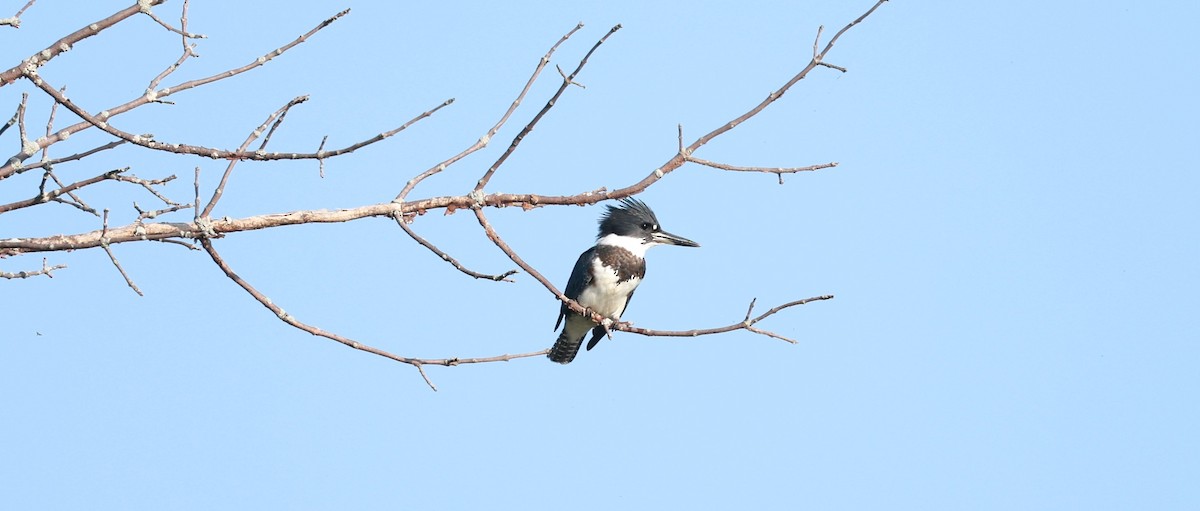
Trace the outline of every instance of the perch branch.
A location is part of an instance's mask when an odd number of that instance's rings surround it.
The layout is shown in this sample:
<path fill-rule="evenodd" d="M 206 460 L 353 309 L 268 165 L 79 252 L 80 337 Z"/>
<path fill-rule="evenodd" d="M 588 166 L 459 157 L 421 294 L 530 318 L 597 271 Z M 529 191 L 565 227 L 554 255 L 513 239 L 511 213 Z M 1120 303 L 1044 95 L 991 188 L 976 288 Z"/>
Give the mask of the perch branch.
<path fill-rule="evenodd" d="M 789 302 L 775 307 L 752 319 L 748 318 L 751 310 L 753 309 L 754 301 L 752 301 L 745 320 L 725 326 L 705 329 L 697 329 L 682 331 L 670 331 L 646 329 L 632 326 L 631 324 L 622 322 L 613 324 L 613 329 L 649 336 L 682 337 L 692 337 L 730 332 L 744 329 L 762 335 L 786 341 L 795 345 L 797 341 L 772 332 L 754 327 L 755 324 L 770 316 L 788 308 L 813 302 L 833 299 L 834 295 L 822 295 Z"/>

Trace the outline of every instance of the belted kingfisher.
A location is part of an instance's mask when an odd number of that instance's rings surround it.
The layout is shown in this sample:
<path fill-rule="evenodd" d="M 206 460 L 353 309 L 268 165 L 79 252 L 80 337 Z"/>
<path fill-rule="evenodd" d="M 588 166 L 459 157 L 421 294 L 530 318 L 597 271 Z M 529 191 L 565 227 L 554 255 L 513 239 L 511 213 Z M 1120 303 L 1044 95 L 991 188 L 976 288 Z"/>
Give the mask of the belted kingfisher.
<path fill-rule="evenodd" d="M 662 231 L 654 213 L 645 203 L 632 198 L 620 199 L 621 207 L 608 206 L 600 221 L 597 244 L 581 254 L 573 269 L 564 294 L 588 309 L 618 322 L 645 273 L 645 252 L 652 246 L 666 244 L 689 247 L 700 246 L 691 240 Z M 606 333 L 605 327 L 594 322 L 588 317 L 575 313 L 563 303 L 555 327 L 556 331 L 566 317 L 566 325 L 547 355 L 550 360 L 562 364 L 570 363 L 575 357 L 586 335 L 590 329 L 593 335 L 586 349 L 591 350 Z"/>

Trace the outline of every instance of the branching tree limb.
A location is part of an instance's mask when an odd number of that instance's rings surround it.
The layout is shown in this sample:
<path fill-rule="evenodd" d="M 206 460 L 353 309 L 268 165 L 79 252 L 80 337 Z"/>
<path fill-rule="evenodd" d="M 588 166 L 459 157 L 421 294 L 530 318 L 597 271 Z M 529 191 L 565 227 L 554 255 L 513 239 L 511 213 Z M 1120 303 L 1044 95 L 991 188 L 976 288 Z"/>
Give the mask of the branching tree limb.
<path fill-rule="evenodd" d="M 289 51 L 350 12 L 339 12 L 295 39 L 245 64 L 210 76 L 165 87 L 159 85 L 196 54 L 195 40 L 205 37 L 188 31 L 188 1 L 184 1 L 177 29 L 153 12 L 165 0 L 144 0 L 78 30 L 0 74 L 0 88 L 23 80 L 80 119 L 75 124 L 55 130 L 52 109 L 44 136 L 30 140 L 25 124 L 27 102 L 23 98 L 12 118 L 0 128 L 0 136 L 16 125 L 20 150 L 0 165 L 0 183 L 33 169 L 42 170 L 42 179 L 33 197 L 0 205 L 0 215 L 58 201 L 102 217 L 102 229 L 68 234 L 0 239 L 0 260 L 32 253 L 102 248 L 133 291 L 142 293 L 113 253 L 113 245 L 157 240 L 195 249 L 196 242 L 226 276 L 285 323 L 297 329 L 364 351 L 415 367 L 426 383 L 436 390 L 424 366 L 448 366 L 503 361 L 544 355 L 547 351 L 473 358 L 422 359 L 397 355 L 298 320 L 232 270 L 215 246 L 215 240 L 231 234 L 301 224 L 346 222 L 373 217 L 391 217 L 405 234 L 460 272 L 477 279 L 512 282 L 516 269 L 497 274 L 478 273 L 415 232 L 409 223 L 430 210 L 471 210 L 486 237 L 519 268 L 572 310 L 581 314 L 593 314 L 568 298 L 520 255 L 490 224 L 485 209 L 516 206 L 526 209 L 554 205 L 585 205 L 639 194 L 688 162 L 725 171 L 773 173 L 779 176 L 835 167 L 836 162 L 790 167 L 757 167 L 716 162 L 694 156 L 701 147 L 763 111 L 819 66 L 845 72 L 844 68 L 825 61 L 839 37 L 876 11 L 887 0 L 878 0 L 868 11 L 842 28 L 821 48 L 822 27 L 818 29 L 810 61 L 794 76 L 746 112 L 685 145 L 681 125 L 677 149 L 660 166 L 638 181 L 612 191 L 603 188 L 566 195 L 543 195 L 532 193 L 487 193 L 487 184 L 573 84 L 591 58 L 622 26 L 616 25 L 596 41 L 569 74 L 556 65 L 562 82 L 464 196 L 408 197 L 421 183 L 487 146 L 516 112 L 557 50 L 584 27 L 580 23 L 561 37 L 538 62 L 528 80 L 492 127 L 464 150 L 411 177 L 391 201 L 334 210 L 304 210 L 234 218 L 214 216 L 236 166 L 243 161 L 315 159 L 323 170 L 325 161 L 384 140 L 427 118 L 454 101 L 447 100 L 395 128 L 338 149 L 326 150 L 324 138 L 315 152 L 266 152 L 266 147 L 291 108 L 301 105 L 308 96 L 297 97 L 266 117 L 235 151 L 189 143 L 168 143 L 112 125 L 115 117 L 151 103 L 163 103 L 171 95 L 246 73 Z M 40 75 L 39 69 L 70 48 L 139 13 L 181 38 L 182 51 L 178 59 L 152 78 L 143 95 L 97 112 L 78 104 Z M 226 170 L 202 207 L 201 167 L 195 169 L 194 196 L 178 202 L 161 193 L 158 187 L 176 176 L 148 180 L 129 174 L 130 168 L 117 169 L 66 184 L 53 172 L 56 165 L 73 163 L 124 144 L 173 155 L 227 160 Z M 109 227 L 107 207 L 102 215 L 76 195 L 77 191 L 107 180 L 141 187 L 163 206 L 146 210 L 134 203 L 137 218 L 130 224 Z M 592 315 L 594 320 L 612 330 L 661 337 L 691 337 L 743 330 L 793 343 L 793 339 L 757 326 L 763 320 L 791 307 L 833 298 L 823 294 L 782 304 L 752 318 L 753 300 L 743 320 L 723 326 L 679 331 L 652 330 Z M 96 127 L 114 140 L 61 158 L 50 158 L 47 150 L 78 132 Z M 49 266 L 44 258 L 41 270 L 0 274 L 8 279 L 50 274 L 66 265 Z M 193 210 L 188 221 L 152 221 L 185 209 Z M 19 15 L 32 4 L 32 0 L 12 18 L 0 19 L 0 25 L 19 26 Z M 42 161 L 28 162 L 39 151 Z"/>

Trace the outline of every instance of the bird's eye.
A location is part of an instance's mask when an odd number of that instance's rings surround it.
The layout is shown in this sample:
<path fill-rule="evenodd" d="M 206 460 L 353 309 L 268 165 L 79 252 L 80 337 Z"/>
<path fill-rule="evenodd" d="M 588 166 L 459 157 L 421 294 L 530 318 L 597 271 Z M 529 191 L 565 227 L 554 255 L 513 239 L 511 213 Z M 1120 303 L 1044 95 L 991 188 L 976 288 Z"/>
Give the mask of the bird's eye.
<path fill-rule="evenodd" d="M 643 222 L 641 225 L 641 229 L 646 230 L 651 230 L 652 226 L 652 224 Z"/>

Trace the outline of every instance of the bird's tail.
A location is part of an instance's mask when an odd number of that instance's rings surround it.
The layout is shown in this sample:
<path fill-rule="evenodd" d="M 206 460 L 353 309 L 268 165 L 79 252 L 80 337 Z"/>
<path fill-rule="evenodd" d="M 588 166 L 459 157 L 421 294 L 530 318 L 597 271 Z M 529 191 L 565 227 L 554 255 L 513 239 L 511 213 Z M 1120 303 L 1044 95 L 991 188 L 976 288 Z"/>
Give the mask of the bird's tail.
<path fill-rule="evenodd" d="M 569 335 L 570 328 L 564 328 L 562 332 L 546 356 L 552 361 L 561 364 L 568 364 L 575 358 L 581 347 L 584 335 Z"/>

